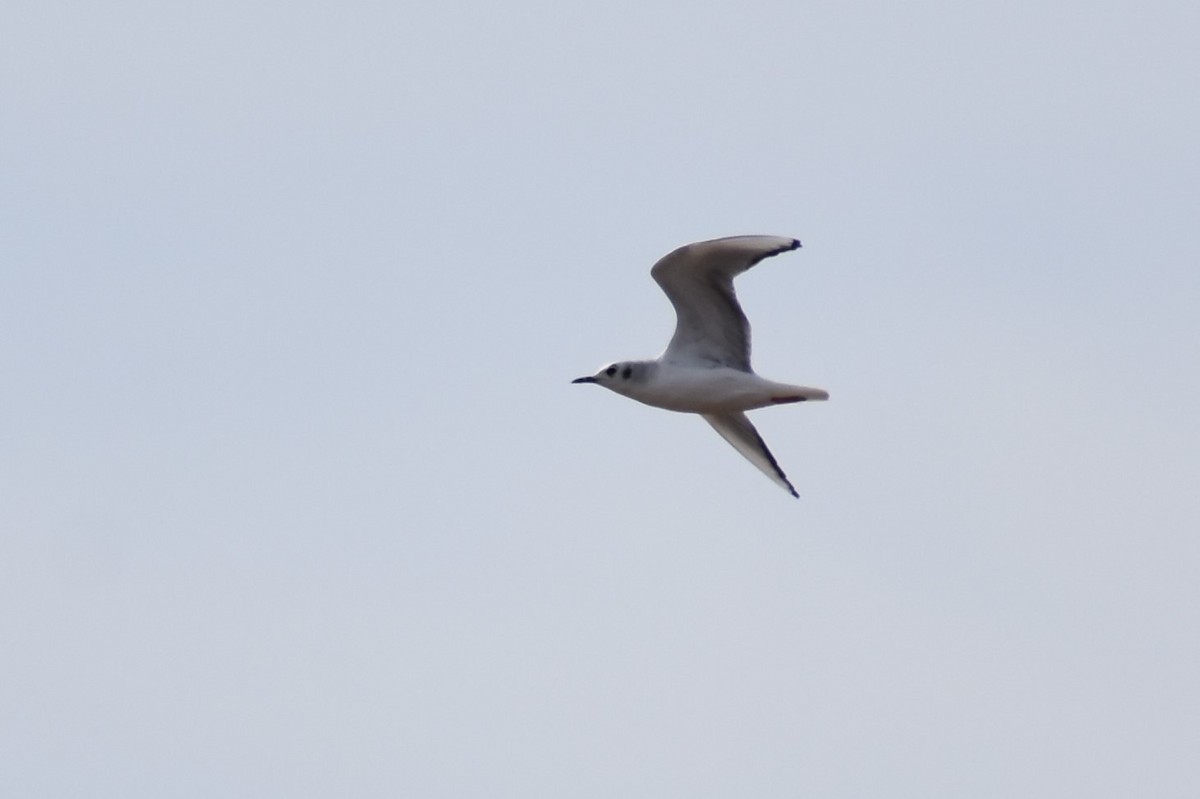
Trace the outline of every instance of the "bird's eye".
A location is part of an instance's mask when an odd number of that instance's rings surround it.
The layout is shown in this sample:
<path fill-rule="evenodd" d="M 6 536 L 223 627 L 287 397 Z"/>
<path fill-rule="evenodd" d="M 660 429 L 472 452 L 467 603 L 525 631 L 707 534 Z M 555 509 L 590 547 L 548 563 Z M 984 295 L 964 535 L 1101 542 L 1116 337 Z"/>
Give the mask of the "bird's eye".
<path fill-rule="evenodd" d="M 610 365 L 605 371 L 606 375 L 612 377 L 616 372 L 616 365 Z"/>

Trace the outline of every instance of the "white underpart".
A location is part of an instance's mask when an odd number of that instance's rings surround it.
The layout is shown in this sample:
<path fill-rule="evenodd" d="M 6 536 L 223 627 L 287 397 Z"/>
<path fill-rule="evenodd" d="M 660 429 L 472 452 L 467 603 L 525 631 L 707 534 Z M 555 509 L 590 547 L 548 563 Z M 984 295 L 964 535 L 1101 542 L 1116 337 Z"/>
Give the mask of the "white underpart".
<path fill-rule="evenodd" d="M 615 391 L 645 404 L 676 411 L 698 413 L 741 412 L 795 401 L 828 399 L 828 393 L 821 389 L 780 383 L 768 380 L 754 373 L 717 365 L 697 366 L 659 360 L 647 380 L 627 383 L 614 381 L 610 387 Z"/>

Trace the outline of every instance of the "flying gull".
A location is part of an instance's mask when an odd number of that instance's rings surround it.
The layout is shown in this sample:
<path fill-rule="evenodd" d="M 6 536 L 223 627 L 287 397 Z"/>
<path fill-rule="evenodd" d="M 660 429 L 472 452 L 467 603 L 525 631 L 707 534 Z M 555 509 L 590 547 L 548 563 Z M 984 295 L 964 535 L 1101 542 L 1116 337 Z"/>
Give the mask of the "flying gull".
<path fill-rule="evenodd" d="M 799 496 L 744 411 L 775 405 L 829 399 L 826 390 L 768 381 L 754 373 L 750 364 L 750 325 L 736 298 L 732 280 L 764 259 L 801 247 L 799 240 L 770 236 L 737 236 L 689 244 L 674 250 L 656 263 L 650 273 L 676 309 L 677 327 L 665 351 L 655 360 L 613 362 L 590 376 L 575 379 L 573 383 L 593 383 L 645 404 L 674 411 L 699 414 L 742 455 L 793 496 Z"/>

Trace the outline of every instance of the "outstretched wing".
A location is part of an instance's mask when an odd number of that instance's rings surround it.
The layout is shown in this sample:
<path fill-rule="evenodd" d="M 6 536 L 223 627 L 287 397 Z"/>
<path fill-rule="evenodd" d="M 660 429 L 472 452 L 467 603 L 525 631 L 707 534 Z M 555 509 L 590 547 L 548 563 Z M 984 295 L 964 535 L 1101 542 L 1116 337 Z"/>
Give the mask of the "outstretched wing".
<path fill-rule="evenodd" d="M 785 489 L 794 497 L 799 496 L 758 433 L 745 414 L 740 412 L 716 414 L 702 414 L 703 418 L 728 442 L 752 463 L 776 483 Z"/>
<path fill-rule="evenodd" d="M 738 236 L 690 244 L 674 250 L 656 263 L 650 272 L 674 306 L 677 317 L 676 330 L 661 359 L 668 362 L 725 366 L 750 372 L 750 326 L 737 300 L 732 279 L 765 258 L 801 247 L 797 239 L 769 236 Z"/>

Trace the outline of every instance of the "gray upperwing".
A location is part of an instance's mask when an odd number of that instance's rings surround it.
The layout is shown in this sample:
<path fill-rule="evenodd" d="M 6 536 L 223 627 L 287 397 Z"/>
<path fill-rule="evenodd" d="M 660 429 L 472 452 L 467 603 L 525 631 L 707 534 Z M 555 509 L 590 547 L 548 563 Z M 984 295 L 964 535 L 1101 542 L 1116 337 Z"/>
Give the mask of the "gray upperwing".
<path fill-rule="evenodd" d="M 732 280 L 765 258 L 798 248 L 801 242 L 791 238 L 768 236 L 737 236 L 690 244 L 676 249 L 658 261 L 650 272 L 672 303 L 677 315 L 676 330 L 662 357 L 666 361 L 726 366 L 750 372 L 750 325 L 737 300 Z"/>
<path fill-rule="evenodd" d="M 728 442 L 760 470 L 794 497 L 799 496 L 758 433 L 745 414 L 740 412 L 715 414 L 702 414 L 703 418 Z"/>

